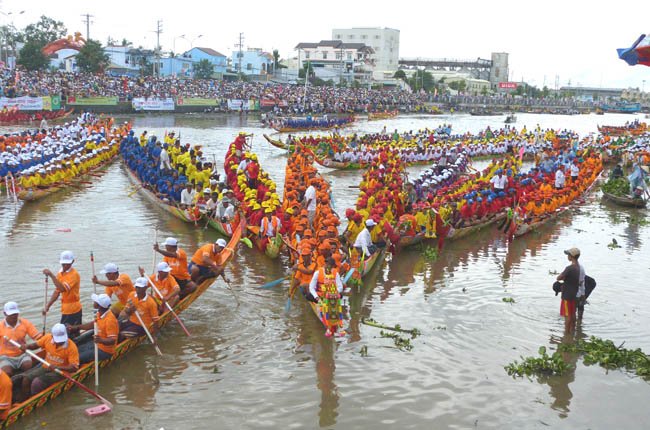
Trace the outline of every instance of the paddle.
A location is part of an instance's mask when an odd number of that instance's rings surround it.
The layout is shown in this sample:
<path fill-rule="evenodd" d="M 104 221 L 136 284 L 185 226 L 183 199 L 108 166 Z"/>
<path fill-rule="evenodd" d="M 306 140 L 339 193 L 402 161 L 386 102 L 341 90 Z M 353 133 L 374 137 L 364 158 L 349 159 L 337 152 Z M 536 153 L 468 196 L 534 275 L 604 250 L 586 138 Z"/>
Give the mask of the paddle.
<path fill-rule="evenodd" d="M 158 355 L 162 356 L 162 353 L 159 348 L 157 343 L 144 323 L 137 309 L 134 309 L 134 312 L 141 326 L 144 330 L 147 336 L 152 343 Z"/>
<path fill-rule="evenodd" d="M 148 276 L 147 279 L 152 288 L 155 292 L 161 299 L 167 308 L 175 318 L 181 326 L 181 327 L 188 337 L 191 337 L 191 335 L 181 320 L 169 304 L 153 282 Z"/>
<path fill-rule="evenodd" d="M 156 270 L 156 261 L 157 253 L 154 248 L 152 262 L 152 272 L 153 274 Z M 157 244 L 157 226 L 154 230 L 154 243 Z"/>
<path fill-rule="evenodd" d="M 46 318 L 47 312 L 45 312 L 45 308 L 47 304 L 48 298 L 48 277 L 46 274 L 45 279 L 45 290 L 44 305 L 43 310 L 44 308 L 43 317 L 43 335 L 45 334 L 46 330 Z"/>
<path fill-rule="evenodd" d="M 100 395 L 74 379 L 64 372 L 57 368 L 53 368 L 51 364 L 34 353 L 29 350 L 24 351 L 33 358 L 63 377 L 76 385 L 103 403 L 107 408 L 99 408 L 95 407 L 86 409 L 86 412 L 93 411 L 92 415 L 111 411 L 113 406 L 112 403 Z M 9 342 L 17 348 L 22 349 L 22 345 L 4 335 L 4 340 Z"/>
<path fill-rule="evenodd" d="M 141 186 L 137 186 L 127 195 L 129 198 L 131 197 L 138 191 L 143 187 Z"/>
<path fill-rule="evenodd" d="M 285 280 L 289 279 L 290 277 L 290 275 L 286 275 L 286 276 L 264 284 L 259 287 L 260 288 L 265 289 L 269 289 L 276 286 L 280 284 Z"/>
<path fill-rule="evenodd" d="M 95 387 L 99 386 L 99 369 L 98 348 L 98 344 L 94 343 L 95 368 Z M 95 272 L 94 257 L 93 251 L 90 252 L 91 268 L 94 281 L 96 274 Z M 98 331 L 96 322 L 95 321 L 93 327 L 94 335 L 97 335 Z M 93 282 L 94 293 L 97 294 L 97 283 Z"/>
<path fill-rule="evenodd" d="M 356 269 L 353 267 L 354 268 L 350 268 L 348 272 L 346 274 L 343 280 L 343 284 L 347 284 L 347 283 L 353 274 Z"/>

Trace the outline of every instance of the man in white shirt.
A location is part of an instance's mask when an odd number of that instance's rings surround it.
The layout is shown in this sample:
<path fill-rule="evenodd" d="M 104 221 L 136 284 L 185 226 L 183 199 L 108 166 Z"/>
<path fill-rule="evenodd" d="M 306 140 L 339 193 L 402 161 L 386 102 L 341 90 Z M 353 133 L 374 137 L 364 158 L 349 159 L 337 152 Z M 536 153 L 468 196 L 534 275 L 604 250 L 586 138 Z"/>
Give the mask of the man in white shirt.
<path fill-rule="evenodd" d="M 303 201 L 303 207 L 305 207 L 308 212 L 308 217 L 310 229 L 313 229 L 313 223 L 315 216 L 317 204 L 317 193 L 318 181 L 316 178 L 312 178 L 310 182 L 310 186 L 306 189 Z"/>
<path fill-rule="evenodd" d="M 367 259 L 371 254 L 375 252 L 376 248 L 372 241 L 370 231 L 376 225 L 375 221 L 370 217 L 365 223 L 366 226 L 357 236 L 353 246 L 355 248 Z"/>
<path fill-rule="evenodd" d="M 555 174 L 555 188 L 557 189 L 561 189 L 564 187 L 565 181 L 565 176 L 562 170 L 562 166 L 559 166 L 558 169 Z"/>
<path fill-rule="evenodd" d="M 504 191 L 507 184 L 507 179 L 503 174 L 503 173 L 502 169 L 498 169 L 495 176 L 492 177 L 490 181 L 493 185 L 494 189 L 495 192 Z"/>
<path fill-rule="evenodd" d="M 172 170 L 172 167 L 170 163 L 169 153 L 166 150 L 167 145 L 166 144 L 162 147 L 160 155 L 160 170 Z"/>
<path fill-rule="evenodd" d="M 570 169 L 570 173 L 573 184 L 574 183 L 577 181 L 579 174 L 580 169 L 579 168 L 578 163 L 579 162 L 575 161 L 571 164 Z"/>
<path fill-rule="evenodd" d="M 226 223 L 231 221 L 234 217 L 234 207 L 230 203 L 230 199 L 225 196 L 217 206 L 216 211 L 216 218 L 220 220 L 221 222 Z"/>
<path fill-rule="evenodd" d="M 196 192 L 193 188 L 191 182 L 188 182 L 185 189 L 181 193 L 181 200 L 180 202 L 181 208 L 186 209 L 192 207 L 194 203 L 194 199 Z"/>

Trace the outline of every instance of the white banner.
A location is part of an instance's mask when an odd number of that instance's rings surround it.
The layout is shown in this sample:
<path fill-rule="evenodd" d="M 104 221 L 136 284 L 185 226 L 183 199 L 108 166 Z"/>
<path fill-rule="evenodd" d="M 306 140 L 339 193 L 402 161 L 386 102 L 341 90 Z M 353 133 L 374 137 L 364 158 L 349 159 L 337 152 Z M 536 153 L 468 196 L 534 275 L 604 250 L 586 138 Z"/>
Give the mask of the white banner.
<path fill-rule="evenodd" d="M 43 98 L 39 97 L 29 97 L 25 96 L 25 97 L 12 98 L 0 97 L 0 109 L 4 109 L 5 107 L 9 109 L 16 107 L 21 111 L 36 110 L 43 110 Z"/>
<path fill-rule="evenodd" d="M 135 110 L 140 111 L 144 110 L 151 111 L 173 111 L 175 108 L 175 106 L 173 98 L 134 98 L 132 101 L 132 105 Z"/>
<path fill-rule="evenodd" d="M 247 110 L 255 110 L 254 100 L 229 99 L 227 101 L 228 109 L 236 111 L 242 110 L 246 111 Z"/>

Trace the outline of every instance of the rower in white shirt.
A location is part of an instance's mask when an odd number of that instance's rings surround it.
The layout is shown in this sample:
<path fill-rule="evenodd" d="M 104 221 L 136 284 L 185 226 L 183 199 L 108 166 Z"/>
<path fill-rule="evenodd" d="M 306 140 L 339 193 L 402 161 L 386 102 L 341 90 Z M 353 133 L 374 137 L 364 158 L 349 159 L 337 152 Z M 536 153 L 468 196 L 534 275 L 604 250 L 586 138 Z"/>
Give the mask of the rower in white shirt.
<path fill-rule="evenodd" d="M 355 248 L 364 255 L 366 259 L 373 253 L 375 252 L 376 248 L 372 241 L 370 231 L 376 225 L 375 221 L 370 217 L 365 223 L 366 226 L 357 236 L 353 246 Z"/>

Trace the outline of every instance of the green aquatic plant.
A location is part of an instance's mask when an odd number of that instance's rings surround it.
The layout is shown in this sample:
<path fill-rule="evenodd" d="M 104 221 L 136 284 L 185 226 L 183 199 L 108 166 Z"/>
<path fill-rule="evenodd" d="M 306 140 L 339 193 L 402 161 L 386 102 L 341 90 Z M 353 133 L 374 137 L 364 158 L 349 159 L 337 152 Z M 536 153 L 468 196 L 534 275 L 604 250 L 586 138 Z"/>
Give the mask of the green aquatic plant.
<path fill-rule="evenodd" d="M 391 338 L 398 349 L 408 351 L 412 350 L 413 347 L 409 338 L 402 337 L 395 333 L 391 333 L 380 330 L 380 336 L 384 338 Z"/>
<path fill-rule="evenodd" d="M 515 377 L 532 376 L 540 376 L 561 375 L 573 367 L 566 363 L 559 352 L 556 352 L 551 355 L 547 355 L 546 347 L 542 346 L 538 349 L 539 357 L 521 357 L 521 363 L 516 360 L 504 367 L 508 375 Z"/>
<path fill-rule="evenodd" d="M 370 326 L 387 330 L 411 334 L 412 339 L 422 334 L 417 328 L 409 329 L 403 329 L 400 324 L 397 324 L 393 327 L 382 324 L 378 322 L 371 318 L 362 318 L 360 323 Z"/>
<path fill-rule="evenodd" d="M 623 344 L 617 346 L 610 340 L 606 340 L 593 336 L 586 340 L 579 340 L 573 344 L 561 344 L 558 350 L 562 352 L 570 352 L 583 354 L 583 358 L 585 365 L 590 365 L 597 364 L 607 369 L 613 369 L 622 368 L 632 372 L 644 378 L 650 378 L 650 356 L 646 355 L 642 350 L 638 348 L 634 350 L 623 348 Z"/>
<path fill-rule="evenodd" d="M 624 196 L 629 194 L 630 189 L 630 185 L 629 181 L 624 177 L 615 179 L 611 179 L 600 187 L 603 191 L 616 196 Z"/>
<path fill-rule="evenodd" d="M 423 248 L 422 253 L 425 259 L 432 261 L 436 261 L 437 260 L 439 255 L 437 247 L 436 247 L 427 246 Z"/>
<path fill-rule="evenodd" d="M 367 345 L 366 345 L 362 347 L 359 352 L 362 358 L 363 357 L 367 357 L 368 355 L 368 349 Z"/>
<path fill-rule="evenodd" d="M 506 297 L 502 298 L 502 301 L 506 303 L 514 304 L 515 302 L 514 298 L 510 297 L 511 298 L 504 298 Z"/>

